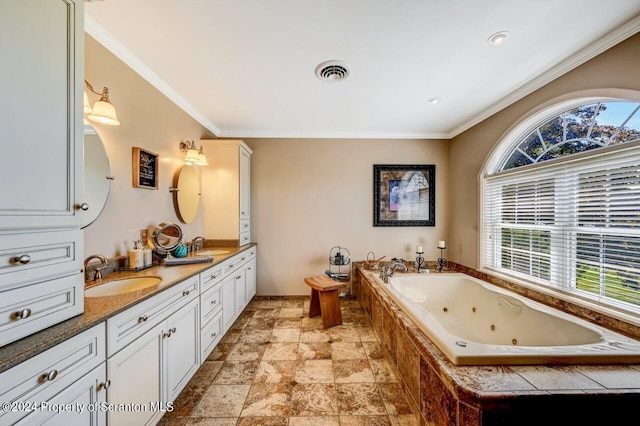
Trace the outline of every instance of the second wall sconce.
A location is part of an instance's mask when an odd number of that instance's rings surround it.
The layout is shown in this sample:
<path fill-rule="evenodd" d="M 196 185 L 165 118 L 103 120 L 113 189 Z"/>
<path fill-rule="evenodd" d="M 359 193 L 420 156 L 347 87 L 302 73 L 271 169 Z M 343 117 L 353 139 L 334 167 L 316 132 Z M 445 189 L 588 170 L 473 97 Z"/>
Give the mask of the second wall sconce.
<path fill-rule="evenodd" d="M 112 125 L 120 125 L 119 119 L 117 119 L 115 107 L 109 102 L 109 90 L 107 87 L 103 87 L 102 93 L 96 92 L 88 81 L 84 80 L 87 88 L 93 93 L 101 96 L 99 100 L 91 107 L 89 103 L 88 96 L 86 90 L 84 92 L 84 112 L 89 120 L 103 124 Z"/>
<path fill-rule="evenodd" d="M 188 141 L 180 142 L 180 151 L 185 152 L 185 156 L 184 160 L 187 164 L 191 164 L 201 166 L 207 166 L 208 164 L 206 156 L 203 151 L 203 147 L 197 148 L 194 141 Z"/>

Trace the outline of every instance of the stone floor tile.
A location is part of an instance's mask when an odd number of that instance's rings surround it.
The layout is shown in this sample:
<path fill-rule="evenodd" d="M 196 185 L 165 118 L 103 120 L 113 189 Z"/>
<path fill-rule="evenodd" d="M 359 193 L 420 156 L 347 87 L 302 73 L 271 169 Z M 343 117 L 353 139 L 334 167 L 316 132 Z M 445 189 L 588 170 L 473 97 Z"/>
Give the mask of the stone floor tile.
<path fill-rule="evenodd" d="M 285 417 L 242 417 L 238 419 L 237 426 L 286 426 L 288 419 Z"/>
<path fill-rule="evenodd" d="M 219 418 L 206 418 L 195 418 L 187 420 L 186 426 L 235 426 L 238 420 L 236 417 L 228 418 L 221 417 Z"/>
<path fill-rule="evenodd" d="M 420 426 L 420 422 L 417 416 L 413 414 L 408 415 L 391 415 L 389 416 L 392 426 Z"/>
<path fill-rule="evenodd" d="M 337 384 L 337 389 L 338 403 L 340 415 L 385 415 L 387 412 L 377 384 L 373 383 L 349 383 L 347 384 Z"/>
<path fill-rule="evenodd" d="M 385 357 L 383 348 L 379 342 L 363 342 L 363 347 L 369 359 L 384 359 Z"/>
<path fill-rule="evenodd" d="M 289 417 L 291 397 L 291 387 L 287 384 L 273 384 L 261 383 L 252 385 L 245 402 L 244 407 L 240 415 L 242 417 Z"/>
<path fill-rule="evenodd" d="M 387 383 L 398 383 L 398 377 L 395 369 L 392 364 L 385 359 L 371 359 L 369 361 L 372 368 L 375 379 L 376 382 Z"/>
<path fill-rule="evenodd" d="M 336 392 L 334 384 L 299 384 L 293 386 L 291 398 L 291 416 L 326 416 L 338 414 Z"/>
<path fill-rule="evenodd" d="M 258 329 L 263 330 L 271 330 L 274 326 L 277 318 L 271 317 L 259 317 L 257 318 L 252 318 L 249 322 L 245 330 L 254 330 Z"/>
<path fill-rule="evenodd" d="M 373 372 L 368 360 L 364 359 L 362 360 L 334 360 L 333 363 L 334 375 L 336 383 L 352 383 L 375 382 Z"/>
<path fill-rule="evenodd" d="M 221 417 L 239 417 L 251 385 L 212 385 L 207 390 L 191 415 L 192 418 L 201 417 L 210 417 L 213 415 Z"/>
<path fill-rule="evenodd" d="M 275 328 L 296 328 L 300 329 L 302 320 L 301 318 L 277 318 L 273 326 Z"/>
<path fill-rule="evenodd" d="M 237 343 L 238 340 L 241 334 L 241 331 L 233 331 L 229 330 L 222 338 L 220 343 L 226 344 Z"/>
<path fill-rule="evenodd" d="M 287 342 L 283 343 L 268 343 L 265 350 L 263 355 L 262 360 L 297 360 L 299 356 L 298 353 L 298 343 L 292 342 Z"/>
<path fill-rule="evenodd" d="M 251 384 L 254 380 L 259 365 L 259 361 L 225 361 L 213 381 L 214 384 L 222 385 L 223 384 Z"/>
<path fill-rule="evenodd" d="M 301 307 L 282 307 L 279 312 L 277 316 L 279 318 L 302 318 L 303 316 L 303 308 Z"/>
<path fill-rule="evenodd" d="M 344 416 L 340 415 L 340 425 L 343 426 L 391 426 L 391 422 L 389 416 L 385 415 L 369 416 Z"/>
<path fill-rule="evenodd" d="M 332 359 L 332 351 L 331 344 L 327 342 L 300 342 L 298 351 L 301 359 Z"/>
<path fill-rule="evenodd" d="M 164 415 L 157 424 L 157 426 L 186 426 L 189 419 L 187 418 L 168 417 L 167 415 Z"/>
<path fill-rule="evenodd" d="M 274 328 L 271 333 L 269 340 L 271 342 L 299 342 L 300 338 L 301 330 L 298 328 Z"/>
<path fill-rule="evenodd" d="M 360 342 L 361 340 L 356 328 L 350 325 L 344 325 L 344 324 L 329 328 L 327 330 L 332 341 L 343 341 Z"/>
<path fill-rule="evenodd" d="M 167 412 L 164 418 L 173 417 L 189 417 L 221 368 L 224 363 L 221 361 L 205 361 L 193 377 L 181 392 L 174 402 L 173 409 L 171 412 Z"/>
<path fill-rule="evenodd" d="M 227 361 L 248 361 L 259 360 L 262 356 L 266 348 L 266 344 L 254 343 L 250 343 L 238 342 L 235 346 L 229 353 L 227 357 Z"/>
<path fill-rule="evenodd" d="M 302 318 L 301 319 L 301 327 L 303 331 L 314 330 L 319 330 L 323 329 L 323 325 L 322 321 L 321 316 L 318 316 L 310 318 L 306 316 Z"/>
<path fill-rule="evenodd" d="M 319 416 L 317 417 L 313 416 L 311 417 L 289 417 L 289 426 L 339 426 L 339 416 Z"/>
<path fill-rule="evenodd" d="M 303 360 L 299 365 L 296 371 L 294 380 L 300 383 L 333 383 L 334 381 L 333 364 L 331 360 Z"/>
<path fill-rule="evenodd" d="M 326 330 L 315 329 L 307 330 L 303 327 L 300 338 L 300 342 L 328 342 L 332 340 L 329 334 Z"/>
<path fill-rule="evenodd" d="M 256 310 L 253 316 L 253 319 L 262 318 L 276 318 L 278 315 L 280 309 L 278 308 L 274 308 L 276 309 L 260 309 Z"/>
<path fill-rule="evenodd" d="M 218 343 L 207 359 L 207 361 L 225 361 L 228 355 L 231 351 L 235 345 L 235 343 Z"/>
<path fill-rule="evenodd" d="M 288 383 L 293 380 L 298 363 L 298 361 L 278 361 L 274 360 L 266 361 L 263 360 L 259 365 L 254 379 L 254 383 Z"/>
<path fill-rule="evenodd" d="M 361 341 L 366 342 L 377 342 L 378 340 L 372 327 L 367 326 L 365 327 L 355 327 L 360 337 Z"/>
<path fill-rule="evenodd" d="M 281 304 L 282 309 L 283 308 L 303 308 L 304 304 L 304 303 L 306 299 L 294 299 L 290 300 L 283 300 Z"/>
<path fill-rule="evenodd" d="M 331 349 L 332 359 L 336 360 L 349 359 L 368 359 L 361 341 L 354 342 L 348 341 L 335 341 L 331 343 Z"/>
<path fill-rule="evenodd" d="M 268 342 L 271 334 L 271 328 L 265 329 L 254 328 L 248 327 L 250 328 L 245 329 L 239 338 L 238 343 L 264 343 Z"/>
<path fill-rule="evenodd" d="M 250 309 L 268 309 L 279 308 L 282 304 L 283 300 L 253 300 L 248 304 L 247 308 Z"/>

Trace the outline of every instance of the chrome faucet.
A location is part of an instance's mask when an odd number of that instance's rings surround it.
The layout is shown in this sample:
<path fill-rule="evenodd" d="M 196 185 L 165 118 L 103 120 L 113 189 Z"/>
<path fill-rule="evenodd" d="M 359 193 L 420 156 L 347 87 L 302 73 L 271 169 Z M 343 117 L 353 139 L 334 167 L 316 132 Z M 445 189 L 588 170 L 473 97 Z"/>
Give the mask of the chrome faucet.
<path fill-rule="evenodd" d="M 409 272 L 407 267 L 404 263 L 396 262 L 384 266 L 381 270 L 380 277 L 384 283 L 388 283 L 388 278 L 392 276 L 397 269 L 403 270 L 401 271 L 405 272 Z"/>
<path fill-rule="evenodd" d="M 87 272 L 87 266 L 89 262 L 93 259 L 99 259 L 103 266 L 95 268 L 95 274 L 93 280 L 95 282 L 103 280 L 102 271 L 103 269 L 107 268 L 108 264 L 108 259 L 104 256 L 99 254 L 95 254 L 88 257 L 84 260 L 85 274 L 85 278 L 87 282 L 89 280 Z"/>
<path fill-rule="evenodd" d="M 203 248 L 206 241 L 206 239 L 205 238 L 201 236 L 196 236 L 198 237 L 193 238 L 191 242 L 191 251 L 192 253 L 196 253 L 199 249 L 197 244 L 198 240 L 202 240 L 202 246 Z"/>

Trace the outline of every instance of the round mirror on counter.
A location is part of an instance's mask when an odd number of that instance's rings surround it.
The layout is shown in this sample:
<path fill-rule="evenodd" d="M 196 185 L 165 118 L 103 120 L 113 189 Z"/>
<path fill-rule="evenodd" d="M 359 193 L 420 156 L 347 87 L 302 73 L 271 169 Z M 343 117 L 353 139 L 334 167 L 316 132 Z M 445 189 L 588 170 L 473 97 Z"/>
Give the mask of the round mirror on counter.
<path fill-rule="evenodd" d="M 201 194 L 199 173 L 194 165 L 185 164 L 181 168 L 175 179 L 174 186 L 174 202 L 177 214 L 180 220 L 185 223 L 191 223 L 197 216 Z"/>
<path fill-rule="evenodd" d="M 158 257 L 163 258 L 182 243 L 182 236 L 183 236 L 181 228 L 177 225 L 171 222 L 163 222 L 157 226 L 149 228 L 148 233 L 151 245 L 151 246 Z"/>
<path fill-rule="evenodd" d="M 110 175 L 110 166 L 106 150 L 100 137 L 92 126 L 85 124 L 84 129 L 83 188 L 83 205 L 89 206 L 86 210 L 82 207 L 82 228 L 85 228 L 94 222 L 102 212 L 107 201 L 110 189 L 110 182 L 113 178 Z"/>

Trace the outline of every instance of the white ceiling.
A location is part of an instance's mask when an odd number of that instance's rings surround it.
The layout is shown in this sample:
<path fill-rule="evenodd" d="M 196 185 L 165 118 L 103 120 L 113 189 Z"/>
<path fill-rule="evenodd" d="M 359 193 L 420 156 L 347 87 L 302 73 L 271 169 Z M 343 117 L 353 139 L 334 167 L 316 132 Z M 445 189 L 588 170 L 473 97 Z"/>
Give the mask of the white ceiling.
<path fill-rule="evenodd" d="M 631 35 L 640 29 L 640 0 L 193 0 L 109 0 L 85 3 L 86 31 L 219 137 L 450 138 Z M 320 62 L 333 59 L 344 60 L 352 67 L 352 73 L 345 81 L 329 83 L 318 80 L 313 71 Z M 501 47 L 487 43 L 489 35 L 506 29 L 511 35 Z M 117 106 L 118 87 L 110 87 L 111 99 Z M 435 96 L 442 100 L 435 105 L 427 101 Z"/>

